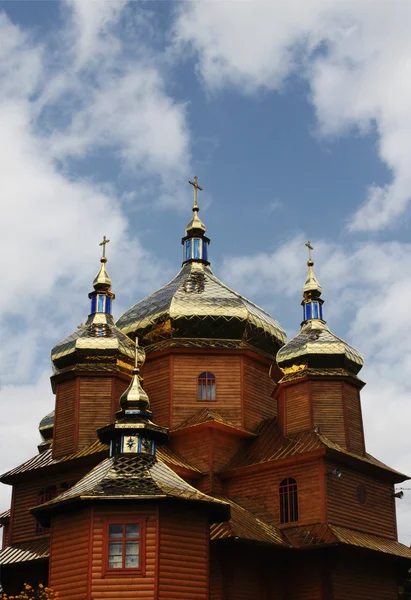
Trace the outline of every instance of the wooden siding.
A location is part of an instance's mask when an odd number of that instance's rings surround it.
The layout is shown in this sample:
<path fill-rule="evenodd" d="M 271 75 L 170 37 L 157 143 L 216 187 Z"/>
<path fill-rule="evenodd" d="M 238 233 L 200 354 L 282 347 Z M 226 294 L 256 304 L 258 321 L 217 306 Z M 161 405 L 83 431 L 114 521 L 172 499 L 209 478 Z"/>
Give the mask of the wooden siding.
<path fill-rule="evenodd" d="M 286 387 L 283 391 L 281 400 L 284 404 L 283 414 L 285 419 L 284 428 L 285 436 L 300 431 L 310 429 L 312 425 L 311 407 L 307 382 L 300 382 Z"/>
<path fill-rule="evenodd" d="M 79 407 L 78 430 L 78 450 L 96 440 L 97 438 L 96 430 L 100 427 L 111 423 L 112 403 L 112 386 L 113 382 L 112 378 L 106 377 L 79 377 Z"/>
<path fill-rule="evenodd" d="M 259 517 L 278 526 L 280 520 L 279 507 L 279 484 L 285 478 L 291 477 L 296 479 L 298 487 L 299 517 L 297 525 L 311 524 L 321 521 L 321 490 L 320 481 L 321 465 L 319 460 L 306 463 L 299 463 L 298 465 L 279 468 L 273 462 L 272 469 L 259 472 L 249 473 L 231 480 L 227 484 L 229 497 L 251 511 Z"/>
<path fill-rule="evenodd" d="M 30 539 L 34 537 L 44 537 L 44 534 L 40 535 L 36 535 L 36 518 L 28 511 L 36 505 L 37 495 L 40 489 L 52 485 L 79 480 L 83 476 L 90 470 L 90 466 L 83 468 L 52 475 L 44 477 L 39 474 L 35 480 L 19 483 L 14 486 L 14 491 L 12 509 L 12 517 L 10 525 L 10 543 L 14 543 Z"/>
<path fill-rule="evenodd" d="M 145 390 L 149 397 L 151 407 L 156 423 L 161 426 L 170 427 L 170 364 L 173 360 L 173 356 L 162 356 L 157 358 L 151 359 L 148 357 L 143 369 L 144 380 L 143 385 Z"/>
<path fill-rule="evenodd" d="M 193 427 L 191 430 L 183 435 L 173 436 L 171 442 L 171 447 L 185 458 L 195 467 L 204 472 L 208 472 L 210 469 L 211 455 L 211 428 L 199 428 Z"/>
<path fill-rule="evenodd" d="M 210 564 L 209 587 L 209 600 L 223 600 L 223 585 L 222 562 L 222 558 L 220 548 L 213 543 L 210 548 Z"/>
<path fill-rule="evenodd" d="M 244 427 L 250 430 L 254 430 L 262 420 L 271 417 L 276 416 L 276 402 L 272 397 L 272 393 L 275 385 L 269 374 L 269 366 L 245 356 L 243 358 L 243 394 L 244 398 L 243 402 L 244 412 Z"/>
<path fill-rule="evenodd" d="M 159 572 L 159 600 L 208 600 L 208 563 L 209 529 L 207 514 L 199 509 L 194 509 L 186 506 L 176 509 L 164 505 L 160 507 Z"/>
<path fill-rule="evenodd" d="M 219 354 L 215 355 L 211 354 L 176 354 L 173 358 L 172 395 L 172 427 L 176 427 L 199 410 L 208 407 L 216 411 L 238 426 L 242 426 L 241 372 L 241 355 Z M 198 375 L 205 371 L 213 373 L 216 379 L 216 401 L 197 401 L 197 387 Z"/>
<path fill-rule="evenodd" d="M 115 414 L 120 408 L 120 398 L 121 396 L 127 388 L 131 380 L 126 380 L 118 378 L 115 378 L 114 391 L 114 399 L 112 411 L 112 421 L 116 420 L 115 419 Z"/>
<path fill-rule="evenodd" d="M 126 506 L 99 507 L 94 510 L 93 517 L 93 531 L 91 543 L 92 547 L 90 569 L 91 578 L 90 593 L 87 599 L 99 600 L 104 599 L 118 600 L 119 598 L 131 600 L 153 600 L 155 596 L 156 556 L 157 514 L 154 505 L 135 504 Z M 104 575 L 103 562 L 106 550 L 104 536 L 104 523 L 113 519 L 117 520 L 122 517 L 127 521 L 146 519 L 145 536 L 145 574 L 127 575 L 108 574 Z"/>
<path fill-rule="evenodd" d="M 211 471 L 217 473 L 225 467 L 244 443 L 244 439 L 226 432 L 216 429 L 211 432 Z"/>
<path fill-rule="evenodd" d="M 328 521 L 331 523 L 396 540 L 396 523 L 395 500 L 393 496 L 393 486 L 347 469 L 335 463 L 327 462 L 325 468 Z M 366 504 L 361 504 L 357 497 L 357 489 L 359 484 L 363 484 L 366 489 Z M 326 474 L 338 467 L 343 472 L 340 478 Z"/>
<path fill-rule="evenodd" d="M 329 596 L 324 595 L 324 582 L 322 576 L 322 563 L 323 557 L 319 552 L 316 559 L 306 553 L 303 555 L 293 555 L 293 558 L 288 562 L 288 566 L 285 578 L 286 582 L 284 598 L 288 600 L 329 600 Z M 355 596 L 350 599 L 354 600 Z"/>
<path fill-rule="evenodd" d="M 89 559 L 88 554 L 89 548 L 90 510 L 79 510 L 78 512 L 55 516 L 52 521 L 51 551 L 49 573 L 49 585 L 57 591 L 64 600 L 83 600 L 88 599 L 88 571 Z"/>
<path fill-rule="evenodd" d="M 53 456 L 58 457 L 75 451 L 76 447 L 75 433 L 76 413 L 76 397 L 77 393 L 76 380 L 72 380 L 58 383 L 56 393 L 56 400 L 55 421 L 53 443 Z"/>
<path fill-rule="evenodd" d="M 340 558 L 335 562 L 335 566 L 332 570 L 331 577 L 333 592 L 333 600 L 398 600 L 398 587 L 404 580 L 399 579 L 394 562 L 387 560 L 382 560 L 376 555 L 372 559 L 358 553 L 354 553 L 352 558 Z"/>
<path fill-rule="evenodd" d="M 348 446 L 351 451 L 364 456 L 365 450 L 365 446 L 363 426 L 360 393 L 357 387 L 347 384 L 343 384 L 343 394 L 346 407 L 346 412 L 348 436 Z"/>
<path fill-rule="evenodd" d="M 343 404 L 343 384 L 339 381 L 333 381 L 325 380 L 323 381 L 311 381 L 310 384 L 313 407 L 314 426 L 320 426 L 320 431 L 331 440 L 339 444 L 344 448 L 347 448 L 346 431 L 346 419 Z"/>

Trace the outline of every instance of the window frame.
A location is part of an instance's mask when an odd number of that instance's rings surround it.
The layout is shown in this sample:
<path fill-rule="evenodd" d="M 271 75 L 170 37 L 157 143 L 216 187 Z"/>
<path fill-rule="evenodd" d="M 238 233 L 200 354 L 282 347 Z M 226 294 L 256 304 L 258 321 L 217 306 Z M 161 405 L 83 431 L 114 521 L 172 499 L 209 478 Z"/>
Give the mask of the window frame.
<path fill-rule="evenodd" d="M 51 500 L 57 496 L 59 492 L 56 483 L 51 485 L 45 486 L 39 489 L 36 496 L 36 505 L 42 504 Z M 42 535 L 46 535 L 50 533 L 51 528 L 42 526 L 39 521 L 36 520 L 35 529 L 35 535 L 41 536 Z"/>
<path fill-rule="evenodd" d="M 284 525 L 298 523 L 299 521 L 299 507 L 298 484 L 297 480 L 292 477 L 285 477 L 280 482 L 278 487 L 279 491 L 279 524 Z M 295 517 L 297 518 L 290 518 Z"/>
<path fill-rule="evenodd" d="M 146 540 L 146 524 L 147 518 L 138 517 L 138 518 L 129 517 L 125 518 L 110 518 L 108 517 L 104 519 L 103 546 L 103 556 L 102 573 L 103 577 L 117 576 L 145 576 L 145 572 L 146 566 L 145 562 Z M 123 525 L 123 537 L 121 538 L 122 546 L 122 555 L 124 563 L 124 545 L 128 539 L 125 536 L 125 526 L 133 524 L 139 525 L 139 538 L 128 538 L 132 541 L 139 540 L 139 567 L 129 567 L 113 568 L 109 567 L 109 542 L 114 539 L 120 540 L 120 538 L 109 538 L 109 529 L 110 525 Z"/>
<path fill-rule="evenodd" d="M 197 402 L 217 402 L 217 392 L 216 379 L 215 374 L 210 371 L 203 371 L 196 377 L 197 387 Z M 208 382 L 211 382 L 213 389 L 214 394 L 214 398 L 208 398 Z M 205 386 L 206 396 L 205 398 L 200 398 L 200 385 Z M 206 377 L 201 377 L 202 375 L 206 375 Z M 213 377 L 209 377 L 210 374 Z"/>

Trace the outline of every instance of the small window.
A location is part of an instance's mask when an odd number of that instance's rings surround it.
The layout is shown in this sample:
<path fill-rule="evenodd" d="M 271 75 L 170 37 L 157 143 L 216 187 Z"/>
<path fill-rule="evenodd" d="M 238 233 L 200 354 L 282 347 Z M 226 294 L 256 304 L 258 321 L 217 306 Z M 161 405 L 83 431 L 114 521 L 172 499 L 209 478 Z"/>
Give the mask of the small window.
<path fill-rule="evenodd" d="M 107 571 L 118 570 L 142 570 L 142 522 L 131 522 L 129 523 L 109 523 L 107 526 Z"/>
<path fill-rule="evenodd" d="M 202 372 L 198 377 L 198 401 L 215 401 L 215 378 L 213 374 L 209 372 Z"/>
<path fill-rule="evenodd" d="M 36 504 L 38 505 L 42 504 L 51 500 L 56 496 L 57 490 L 55 485 L 54 485 L 39 489 L 36 500 Z M 50 528 L 44 527 L 38 522 L 36 522 L 36 534 L 40 535 L 41 534 L 49 533 Z"/>
<path fill-rule="evenodd" d="M 297 483 L 295 479 L 291 478 L 287 478 L 281 481 L 279 488 L 280 502 L 280 523 L 298 522 L 298 498 Z"/>

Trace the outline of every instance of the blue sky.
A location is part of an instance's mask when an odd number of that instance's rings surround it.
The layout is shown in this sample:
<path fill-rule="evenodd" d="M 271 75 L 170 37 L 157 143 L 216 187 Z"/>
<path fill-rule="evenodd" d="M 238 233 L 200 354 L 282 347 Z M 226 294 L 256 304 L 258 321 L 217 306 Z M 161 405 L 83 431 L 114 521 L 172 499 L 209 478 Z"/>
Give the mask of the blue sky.
<path fill-rule="evenodd" d="M 0 249 L 4 263 L 0 321 L 2 401 L 9 417 L 1 426 L 3 443 L 20 441 L 14 455 L 3 459 L 2 471 L 35 453 L 38 420 L 54 406 L 50 385 L 49 348 L 73 331 L 87 316 L 89 290 L 99 263 L 99 242 L 104 234 L 111 239 L 107 251 L 116 297 L 116 315 L 173 277 L 181 262 L 180 239 L 191 214 L 192 192 L 187 180 L 196 173 L 204 190 L 200 195 L 201 216 L 208 228 L 213 269 L 222 280 L 272 313 L 293 336 L 301 319 L 300 301 L 306 261 L 305 240 L 313 241 L 317 275 L 322 284 L 327 318 L 331 329 L 365 354 L 363 405 L 368 451 L 395 467 L 411 474 L 411 446 L 409 442 L 411 326 L 408 307 L 411 290 L 410 197 L 409 157 L 411 153 L 411 43 L 408 29 L 411 7 L 407 0 L 355 0 L 260 1 L 142 2 L 122 0 L 1 1 L 0 10 L 0 169 L 1 192 Z M 411 492 L 399 503 L 401 539 L 411 543 Z M 0 504 L 8 504 L 8 490 L 1 491 Z"/>

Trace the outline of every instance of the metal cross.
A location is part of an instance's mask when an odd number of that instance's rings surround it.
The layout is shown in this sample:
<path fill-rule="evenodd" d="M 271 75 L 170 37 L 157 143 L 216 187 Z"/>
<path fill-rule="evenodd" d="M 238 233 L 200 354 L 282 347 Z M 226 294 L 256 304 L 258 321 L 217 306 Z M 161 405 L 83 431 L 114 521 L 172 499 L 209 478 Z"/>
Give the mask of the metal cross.
<path fill-rule="evenodd" d="M 308 249 L 309 259 L 310 262 L 312 259 L 311 255 L 311 251 L 314 249 L 311 245 L 311 242 L 309 241 L 305 244 Z"/>
<path fill-rule="evenodd" d="M 103 241 L 98 245 L 103 246 L 103 257 L 105 257 L 105 250 L 106 244 L 110 242 L 111 241 L 107 239 L 105 235 L 104 234 Z"/>
<path fill-rule="evenodd" d="M 189 180 L 189 184 L 190 184 L 193 186 L 194 190 L 194 206 L 197 207 L 198 207 L 197 198 L 197 194 L 199 189 L 201 191 L 204 189 L 198 185 L 197 180 L 197 176 L 194 176 L 193 181 Z"/>

